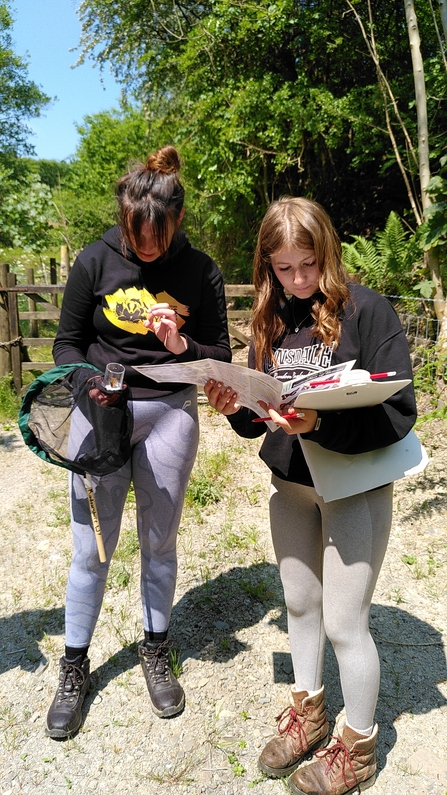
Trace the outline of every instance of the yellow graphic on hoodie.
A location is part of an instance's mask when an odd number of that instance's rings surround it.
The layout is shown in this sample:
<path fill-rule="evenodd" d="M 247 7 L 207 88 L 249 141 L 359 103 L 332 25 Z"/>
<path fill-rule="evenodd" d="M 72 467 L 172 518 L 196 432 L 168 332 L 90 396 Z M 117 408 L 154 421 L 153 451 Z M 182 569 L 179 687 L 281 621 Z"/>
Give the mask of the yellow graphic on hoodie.
<path fill-rule="evenodd" d="M 150 330 L 144 324 L 150 307 L 159 303 L 168 303 L 177 312 L 177 327 L 181 328 L 185 322 L 180 315 L 189 316 L 189 308 L 185 305 L 179 303 L 165 292 L 159 293 L 155 297 L 144 288 L 140 289 L 133 287 L 126 290 L 119 289 L 113 294 L 105 296 L 108 306 L 103 311 L 108 320 L 114 325 L 131 333 L 147 334 Z"/>

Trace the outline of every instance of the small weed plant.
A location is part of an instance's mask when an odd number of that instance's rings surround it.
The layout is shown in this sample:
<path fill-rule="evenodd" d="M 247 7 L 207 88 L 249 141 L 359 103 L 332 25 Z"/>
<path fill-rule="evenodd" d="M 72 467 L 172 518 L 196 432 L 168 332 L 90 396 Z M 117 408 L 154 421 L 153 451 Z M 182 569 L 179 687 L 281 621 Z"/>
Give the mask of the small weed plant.
<path fill-rule="evenodd" d="M 192 507 L 196 506 L 205 507 L 219 502 L 223 497 L 224 490 L 223 488 L 229 477 L 228 469 L 229 461 L 228 453 L 224 450 L 216 453 L 212 453 L 200 452 L 197 461 L 192 473 L 186 494 L 185 503 L 186 507 Z"/>
<path fill-rule="evenodd" d="M 183 668 L 181 660 L 181 651 L 178 647 L 172 646 L 169 650 L 168 657 L 171 670 L 176 679 L 182 674 Z"/>
<path fill-rule="evenodd" d="M 264 605 L 271 605 L 275 598 L 275 594 L 264 581 L 253 583 L 245 581 L 240 584 L 241 589 L 252 599 L 260 602 Z"/>

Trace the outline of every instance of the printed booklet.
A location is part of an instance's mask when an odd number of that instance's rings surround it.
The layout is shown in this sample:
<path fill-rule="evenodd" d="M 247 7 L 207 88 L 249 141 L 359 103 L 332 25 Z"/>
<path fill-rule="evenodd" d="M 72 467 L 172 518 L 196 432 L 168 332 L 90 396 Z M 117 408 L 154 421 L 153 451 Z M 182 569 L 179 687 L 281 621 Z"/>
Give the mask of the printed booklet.
<path fill-rule="evenodd" d="M 248 368 L 242 365 L 225 363 L 211 359 L 204 359 L 182 364 L 150 365 L 134 366 L 137 371 L 157 382 L 196 384 L 203 387 L 208 380 L 212 379 L 232 388 L 238 394 L 238 403 L 251 409 L 261 417 L 266 417 L 266 413 L 259 405 L 258 400 L 273 405 L 281 414 L 290 407 L 326 410 L 337 410 L 379 404 L 411 382 L 410 379 L 391 380 L 384 373 L 385 380 L 372 380 L 368 372 L 361 370 L 352 370 L 355 360 L 333 366 L 310 375 L 298 376 L 286 382 L 282 382 L 269 375 Z"/>

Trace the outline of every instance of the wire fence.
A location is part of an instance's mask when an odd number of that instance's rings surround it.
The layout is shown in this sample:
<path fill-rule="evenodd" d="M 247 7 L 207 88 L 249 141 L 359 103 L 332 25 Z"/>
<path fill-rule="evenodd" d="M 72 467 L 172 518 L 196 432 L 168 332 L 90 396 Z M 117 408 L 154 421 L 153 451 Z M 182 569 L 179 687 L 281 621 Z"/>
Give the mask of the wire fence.
<path fill-rule="evenodd" d="M 434 378 L 434 380 L 447 382 L 447 359 L 443 360 L 437 355 L 436 344 L 440 331 L 441 321 L 433 316 L 432 309 L 433 299 L 417 298 L 405 296 L 385 296 L 392 302 L 400 320 L 408 341 L 413 368 L 415 374 L 425 369 L 426 379 Z"/>

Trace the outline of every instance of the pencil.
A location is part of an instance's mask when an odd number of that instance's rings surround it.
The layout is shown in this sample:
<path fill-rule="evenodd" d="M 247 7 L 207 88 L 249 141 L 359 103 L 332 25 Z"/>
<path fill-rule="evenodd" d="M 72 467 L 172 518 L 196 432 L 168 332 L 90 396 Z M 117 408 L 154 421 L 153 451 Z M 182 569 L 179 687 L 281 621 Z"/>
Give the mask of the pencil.
<path fill-rule="evenodd" d="M 309 386 L 326 385 L 338 383 L 340 382 L 340 378 L 333 378 L 333 379 L 313 381 L 309 382 Z M 389 377 L 397 375 L 397 371 L 388 371 L 390 372 L 385 372 L 373 374 L 370 375 L 370 379 L 376 379 Z M 350 386 L 353 385 L 348 383 L 347 381 L 346 386 Z"/>

